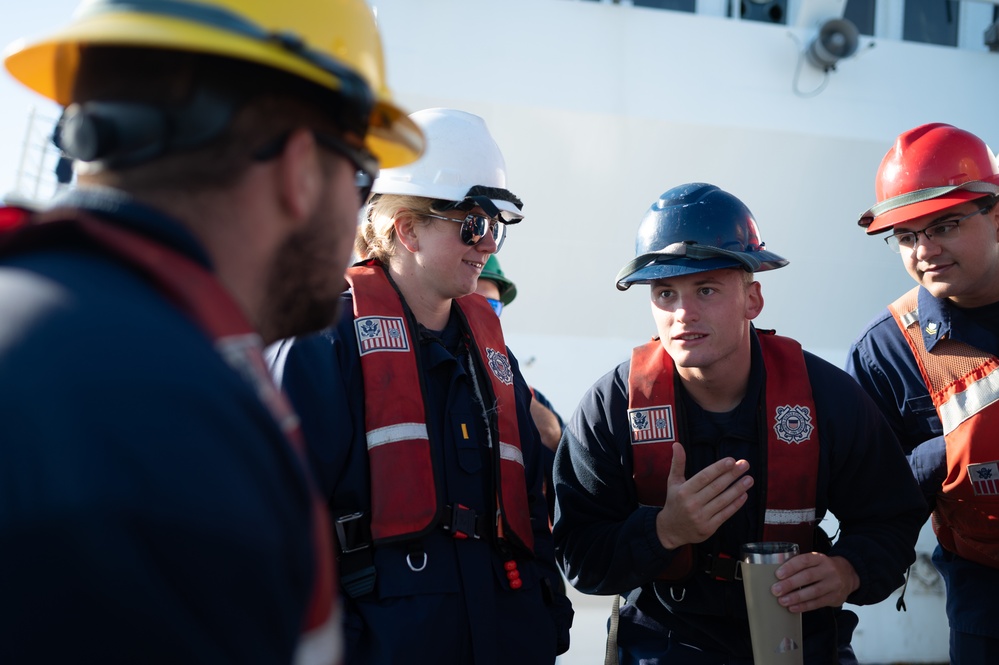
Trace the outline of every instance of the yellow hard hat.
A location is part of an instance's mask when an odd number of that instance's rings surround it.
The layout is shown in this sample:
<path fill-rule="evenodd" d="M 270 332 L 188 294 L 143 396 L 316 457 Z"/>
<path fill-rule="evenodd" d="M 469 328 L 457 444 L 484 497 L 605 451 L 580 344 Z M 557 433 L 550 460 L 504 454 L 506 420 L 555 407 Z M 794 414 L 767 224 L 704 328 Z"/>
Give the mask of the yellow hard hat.
<path fill-rule="evenodd" d="M 364 88 L 366 84 L 374 98 L 366 143 L 383 168 L 405 165 L 421 155 L 425 141 L 420 130 L 394 102 L 386 83 L 381 41 L 371 8 L 362 0 L 83 0 L 68 26 L 37 41 L 12 43 L 4 54 L 4 64 L 13 77 L 40 94 L 64 106 L 74 101 L 71 97 L 82 47 L 95 45 L 125 47 L 169 49 L 221 56 L 260 64 L 289 73 L 348 96 L 352 87 Z"/>

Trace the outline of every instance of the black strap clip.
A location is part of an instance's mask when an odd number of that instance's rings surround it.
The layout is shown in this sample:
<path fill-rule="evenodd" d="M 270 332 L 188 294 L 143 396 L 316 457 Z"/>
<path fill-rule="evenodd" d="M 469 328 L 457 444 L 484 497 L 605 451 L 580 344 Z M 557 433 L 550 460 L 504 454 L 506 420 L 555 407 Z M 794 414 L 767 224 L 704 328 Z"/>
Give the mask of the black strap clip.
<path fill-rule="evenodd" d="M 474 511 L 460 504 L 445 506 L 443 528 L 451 533 L 453 538 L 460 539 L 465 539 L 469 538 L 480 539 L 481 528 L 480 523 L 481 521 Z"/>
<path fill-rule="evenodd" d="M 733 558 L 727 554 L 721 553 L 715 556 L 709 555 L 705 557 L 705 566 L 704 571 L 716 580 L 721 581 L 725 581 L 742 580 L 741 571 L 738 559 Z"/>
<path fill-rule="evenodd" d="M 334 525 L 341 552 L 347 554 L 369 548 L 373 542 L 370 533 L 370 526 L 363 512 L 355 512 L 335 518 Z"/>
<path fill-rule="evenodd" d="M 338 572 L 341 584 L 349 597 L 359 598 L 371 593 L 374 589 L 377 575 L 374 565 L 372 537 L 370 531 L 370 519 L 366 513 L 358 511 L 334 517 L 333 522 L 340 551 Z"/>

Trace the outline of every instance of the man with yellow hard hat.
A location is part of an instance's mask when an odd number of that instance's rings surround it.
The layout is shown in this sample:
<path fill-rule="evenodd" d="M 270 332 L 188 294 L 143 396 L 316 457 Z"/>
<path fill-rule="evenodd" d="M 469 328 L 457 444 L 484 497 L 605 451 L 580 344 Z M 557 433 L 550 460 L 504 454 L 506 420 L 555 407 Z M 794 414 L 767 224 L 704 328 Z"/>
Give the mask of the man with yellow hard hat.
<path fill-rule="evenodd" d="M 380 40 L 371 10 L 362 0 L 91 0 L 83 2 L 68 25 L 41 40 L 8 46 L 3 63 L 16 80 L 65 107 L 54 141 L 75 164 L 79 187 L 43 210 L 0 209 L 0 566 L 0 662 L 65 663 L 337 663 L 342 646 L 328 515 L 313 485 L 295 414 L 268 375 L 260 350 L 271 341 L 321 328 L 334 319 L 361 205 L 380 167 L 405 165 L 423 152 L 423 134 L 393 102 L 385 83 Z"/>

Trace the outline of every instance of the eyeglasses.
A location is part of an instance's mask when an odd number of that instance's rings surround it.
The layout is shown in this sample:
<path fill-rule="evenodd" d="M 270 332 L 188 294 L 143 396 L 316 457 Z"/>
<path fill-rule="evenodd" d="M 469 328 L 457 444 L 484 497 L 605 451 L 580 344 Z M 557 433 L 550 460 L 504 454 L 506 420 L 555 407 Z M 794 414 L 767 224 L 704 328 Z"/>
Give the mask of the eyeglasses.
<path fill-rule="evenodd" d="M 352 146 L 340 138 L 313 130 L 316 141 L 320 146 L 337 153 L 344 157 L 353 164 L 356 170 L 355 177 L 355 184 L 362 204 L 366 203 L 370 195 L 375 180 L 379 172 L 379 160 L 365 148 Z"/>
<path fill-rule="evenodd" d="M 317 144 L 326 149 L 336 153 L 350 161 L 356 170 L 355 177 L 355 185 L 362 205 L 366 203 L 376 178 L 379 172 L 379 163 L 376 157 L 364 148 L 352 146 L 341 138 L 319 131 L 311 130 Z M 291 132 L 289 131 L 262 146 L 251 155 L 255 161 L 267 161 L 276 157 L 283 151 Z"/>
<path fill-rule="evenodd" d="M 426 213 L 426 217 L 459 223 L 461 227 L 460 233 L 462 242 L 469 246 L 473 246 L 480 242 L 485 236 L 487 231 L 491 230 L 492 236 L 496 243 L 496 252 L 499 251 L 505 239 L 506 231 L 506 223 L 486 216 L 474 213 L 467 213 L 463 219 L 449 217 Z"/>
<path fill-rule="evenodd" d="M 487 301 L 492 308 L 498 318 L 503 311 L 504 305 L 502 301 L 490 298 L 486 298 Z"/>
<path fill-rule="evenodd" d="M 960 230 L 959 224 L 968 219 L 988 211 L 993 207 L 994 203 L 989 204 L 960 218 L 934 223 L 921 230 L 895 233 L 884 238 L 887 245 L 896 253 L 900 253 L 901 249 L 914 250 L 919 234 L 923 234 L 927 240 L 933 240 L 938 243 L 944 243 L 957 238 Z"/>

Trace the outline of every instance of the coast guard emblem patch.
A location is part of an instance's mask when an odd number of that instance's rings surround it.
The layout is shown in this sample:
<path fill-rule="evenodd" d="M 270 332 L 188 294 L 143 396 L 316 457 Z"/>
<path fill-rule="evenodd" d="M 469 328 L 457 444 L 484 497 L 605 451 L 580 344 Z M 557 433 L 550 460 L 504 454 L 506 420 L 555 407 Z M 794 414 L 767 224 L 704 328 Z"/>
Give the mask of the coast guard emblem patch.
<path fill-rule="evenodd" d="M 630 424 L 632 444 L 637 444 L 666 442 L 674 441 L 674 429 L 672 405 L 663 405 L 649 408 L 632 409 L 627 412 Z"/>
<path fill-rule="evenodd" d="M 972 464 L 968 466 L 968 474 L 973 486 L 975 495 L 978 496 L 995 496 L 999 495 L 999 462 Z"/>
<path fill-rule="evenodd" d="M 809 408 L 797 406 L 785 406 L 776 408 L 774 430 L 778 439 L 787 443 L 798 444 L 809 439 L 813 430 Z"/>
<path fill-rule="evenodd" d="M 400 317 L 384 317 L 373 316 L 359 318 L 354 321 L 359 351 L 361 356 L 369 353 L 382 351 L 393 352 L 408 352 L 410 348 L 404 320 Z"/>
<path fill-rule="evenodd" d="M 486 352 L 487 360 L 489 368 L 499 381 L 506 385 L 511 385 L 513 381 L 513 374 L 511 365 L 507 356 L 503 353 L 487 347 Z"/>

